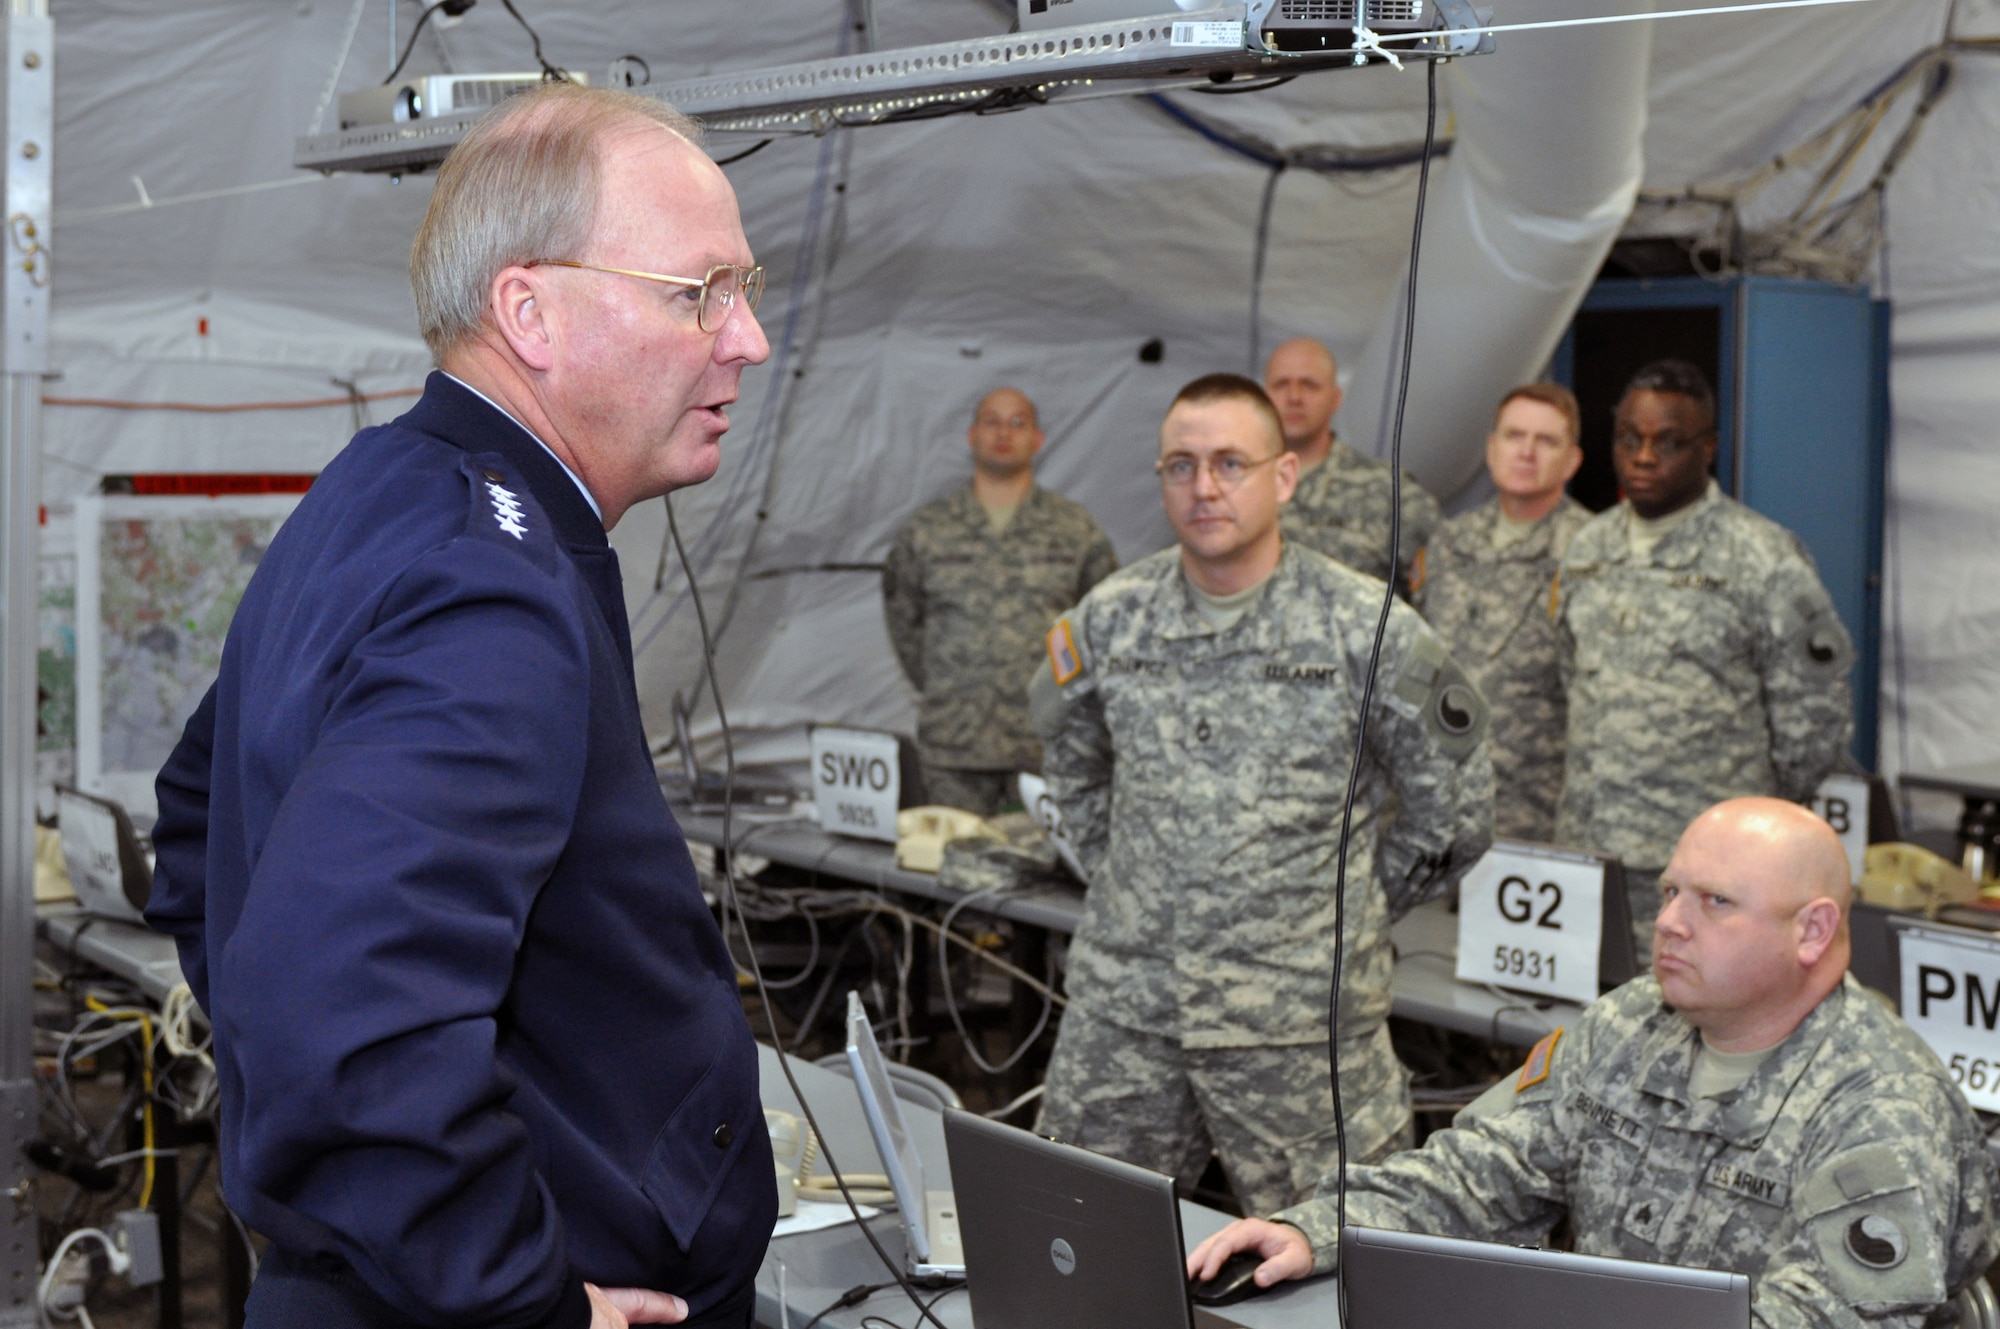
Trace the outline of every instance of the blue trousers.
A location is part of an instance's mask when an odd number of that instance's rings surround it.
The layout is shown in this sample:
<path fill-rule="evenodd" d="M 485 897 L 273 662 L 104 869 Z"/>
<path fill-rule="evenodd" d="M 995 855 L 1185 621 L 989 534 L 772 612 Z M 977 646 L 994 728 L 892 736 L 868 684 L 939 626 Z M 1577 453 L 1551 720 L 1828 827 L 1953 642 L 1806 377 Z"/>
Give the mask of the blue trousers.
<path fill-rule="evenodd" d="M 273 1246 L 266 1252 L 246 1305 L 245 1329 L 425 1329 L 370 1292 L 347 1268 Z M 749 1285 L 728 1301 L 682 1323 L 685 1329 L 751 1329 L 755 1307 L 755 1285 Z"/>

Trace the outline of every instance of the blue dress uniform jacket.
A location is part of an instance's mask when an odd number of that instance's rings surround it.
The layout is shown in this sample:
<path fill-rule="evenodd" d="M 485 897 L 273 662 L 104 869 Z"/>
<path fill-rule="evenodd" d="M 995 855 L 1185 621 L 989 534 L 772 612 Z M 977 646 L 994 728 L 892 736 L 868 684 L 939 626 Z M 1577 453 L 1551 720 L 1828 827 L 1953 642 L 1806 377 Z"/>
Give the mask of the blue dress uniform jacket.
<path fill-rule="evenodd" d="M 529 434 L 476 394 L 438 373 L 409 415 L 356 435 L 274 538 L 236 614 L 218 677 L 159 778 L 158 871 L 147 919 L 176 938 L 188 983 L 212 1021 L 221 1095 L 221 1171 L 231 1207 L 279 1246 L 420 1325 L 583 1326 L 590 1315 L 581 1282 L 657 1288 L 686 1297 L 693 1317 L 747 1298 L 775 1219 L 774 1170 L 759 1103 L 757 1056 L 723 940 L 704 901 L 686 844 L 662 798 L 641 727 L 617 558 L 579 489 Z"/>

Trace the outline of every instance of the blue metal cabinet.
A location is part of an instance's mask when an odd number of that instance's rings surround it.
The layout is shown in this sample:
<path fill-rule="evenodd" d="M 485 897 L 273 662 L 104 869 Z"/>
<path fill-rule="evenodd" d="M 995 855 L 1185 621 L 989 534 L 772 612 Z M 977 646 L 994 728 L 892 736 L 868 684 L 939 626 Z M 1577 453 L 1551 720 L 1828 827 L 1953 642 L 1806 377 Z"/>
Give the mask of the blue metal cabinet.
<path fill-rule="evenodd" d="M 1875 763 L 1880 653 L 1880 581 L 1888 420 L 1888 306 L 1862 289 L 1783 278 L 1601 280 L 1588 294 L 1552 365 L 1552 377 L 1576 390 L 1584 410 L 1585 466 L 1572 487 L 1580 501 L 1600 510 L 1616 499 L 1609 461 L 1610 414 L 1625 380 L 1643 363 L 1666 355 L 1689 359 L 1709 373 L 1717 391 L 1717 478 L 1726 492 L 1797 533 L 1810 551 L 1857 648 L 1855 757 L 1872 772 Z"/>

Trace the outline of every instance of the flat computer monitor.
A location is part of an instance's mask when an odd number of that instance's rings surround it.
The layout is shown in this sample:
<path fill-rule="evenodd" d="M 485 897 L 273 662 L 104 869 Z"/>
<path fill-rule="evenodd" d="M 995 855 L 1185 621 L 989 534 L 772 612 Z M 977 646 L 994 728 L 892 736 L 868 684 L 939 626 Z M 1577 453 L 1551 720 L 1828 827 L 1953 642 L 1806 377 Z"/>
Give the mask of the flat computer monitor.
<path fill-rule="evenodd" d="M 1106 1326 L 1142 1326 L 1146 1329 L 1192 1329 L 1180 1214 L 1171 1178 L 959 1110 L 945 1112 L 944 1128 L 957 1193 L 973 1320 L 982 1329 L 1102 1329 Z"/>
<path fill-rule="evenodd" d="M 865 1008 L 856 992 L 848 993 L 846 1054 L 866 1121 L 883 1164 L 905 1234 L 908 1272 L 918 1277 L 952 1279 L 963 1277 L 965 1268 L 952 1192 L 927 1188 L 923 1161 L 904 1117 Z"/>
<path fill-rule="evenodd" d="M 68 787 L 57 788 L 58 825 L 62 838 L 65 868 L 80 907 L 91 913 L 134 923 L 143 923 L 143 910 L 149 898 L 152 873 L 127 811 L 119 803 Z"/>
<path fill-rule="evenodd" d="M 1342 1230 L 1339 1261 L 1348 1304 L 1345 1329 L 1400 1329 L 1420 1325 L 1438 1329 L 1548 1329 L 1552 1326 L 1614 1326 L 1618 1329 L 1747 1329 L 1750 1324 L 1750 1281 L 1746 1275 L 1351 1226 Z"/>

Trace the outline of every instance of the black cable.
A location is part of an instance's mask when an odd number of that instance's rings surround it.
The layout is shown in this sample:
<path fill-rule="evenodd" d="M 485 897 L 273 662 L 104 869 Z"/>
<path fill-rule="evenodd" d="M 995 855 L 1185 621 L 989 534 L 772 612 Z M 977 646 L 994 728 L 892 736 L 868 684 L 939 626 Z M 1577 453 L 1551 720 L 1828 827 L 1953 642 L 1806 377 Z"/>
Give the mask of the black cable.
<path fill-rule="evenodd" d="M 612 65 L 613 81 L 617 81 L 618 65 L 628 63 L 635 64 L 643 70 L 645 77 L 638 84 L 633 82 L 628 71 L 624 81 L 624 87 L 645 86 L 650 84 L 652 73 L 649 62 L 639 55 L 628 53 L 615 58 Z"/>
<path fill-rule="evenodd" d="M 1287 163 L 1281 158 L 1271 168 L 1263 192 L 1254 239 L 1249 321 L 1249 366 L 1246 373 L 1254 379 L 1261 378 L 1261 367 L 1258 363 L 1261 351 L 1261 306 L 1275 198 L 1279 183 L 1287 168 Z"/>
<path fill-rule="evenodd" d="M 726 158 L 716 159 L 714 163 L 719 167 L 737 163 L 754 155 L 770 145 L 775 140 L 767 138 L 749 148 Z"/>
<path fill-rule="evenodd" d="M 817 1313 L 800 1328 L 813 1329 L 828 1315 L 838 1310 L 851 1308 L 864 1302 L 878 1292 L 896 1286 L 893 1282 L 877 1284 L 861 1284 L 849 1289 L 833 1302 Z"/>
<path fill-rule="evenodd" d="M 1427 119 L 1423 154 L 1420 164 L 1407 285 L 1400 377 L 1392 430 L 1389 460 L 1392 490 L 1388 580 L 1371 648 L 1357 724 L 1351 771 L 1342 811 L 1335 885 L 1336 920 L 1332 983 L 1328 1006 L 1329 1061 L 1336 1133 L 1336 1241 L 1340 1240 L 1346 1227 L 1347 1145 L 1339 1072 L 1339 1018 L 1344 950 L 1345 893 L 1351 826 L 1365 750 L 1370 710 L 1389 618 L 1395 602 L 1399 567 L 1402 487 L 1401 446 L 1411 370 L 1418 288 L 1418 269 L 1430 163 L 1435 140 L 1437 104 L 1437 60 L 1427 61 Z M 1337 1283 L 1341 1323 L 1348 1323 L 1345 1260 L 1337 1261 Z"/>
<path fill-rule="evenodd" d="M 531 39 L 534 58 L 541 70 L 545 82 L 570 82 L 567 72 L 552 65 L 544 58 L 541 41 L 534 29 L 518 11 L 512 0 L 500 0 L 506 10 L 527 33 Z"/>
<path fill-rule="evenodd" d="M 733 853 L 724 857 L 723 893 L 735 913 L 780 1069 L 811 1130 L 820 1142 L 820 1153 L 858 1227 L 880 1261 L 921 1314 L 939 1329 L 947 1329 L 930 1311 L 916 1289 L 867 1224 L 832 1153 L 830 1141 L 815 1116 L 785 1054 L 776 1021 L 774 1003 L 769 999 L 755 947 L 749 934 L 747 920 L 736 900 L 736 871 Z M 713 656 L 713 644 L 701 598 L 668 494 L 664 499 L 670 538 L 688 578 L 690 595 L 702 639 L 705 666 L 712 698 L 716 706 L 725 755 L 724 790 L 722 817 L 723 844 L 732 844 L 733 785 L 736 766 L 732 735 L 720 691 Z"/>
<path fill-rule="evenodd" d="M 471 8 L 475 0 L 438 0 L 422 12 L 400 56 L 382 85 L 386 86 L 393 82 L 406 64 L 412 53 L 418 37 L 434 14 L 441 10 L 453 17 L 461 15 Z"/>
<path fill-rule="evenodd" d="M 1284 75 L 1273 78 L 1246 84 L 1224 83 L 1192 88 L 1191 91 L 1206 95 L 1239 95 L 1264 91 L 1283 86 L 1294 80 L 1298 75 Z"/>

